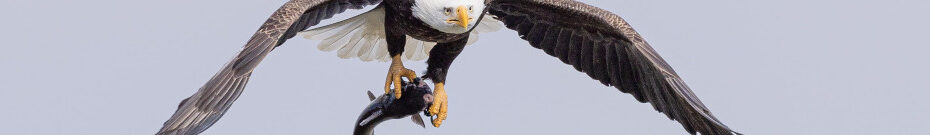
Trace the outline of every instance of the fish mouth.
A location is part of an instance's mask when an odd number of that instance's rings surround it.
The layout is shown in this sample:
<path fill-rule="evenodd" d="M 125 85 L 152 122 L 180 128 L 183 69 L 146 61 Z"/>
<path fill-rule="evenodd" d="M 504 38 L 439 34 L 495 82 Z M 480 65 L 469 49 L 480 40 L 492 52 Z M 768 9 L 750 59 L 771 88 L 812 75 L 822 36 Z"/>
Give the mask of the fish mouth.
<path fill-rule="evenodd" d="M 434 98 L 432 94 L 426 94 L 422 96 L 424 97 L 423 98 L 426 103 L 432 103 Z M 427 104 L 428 107 L 430 104 Z"/>

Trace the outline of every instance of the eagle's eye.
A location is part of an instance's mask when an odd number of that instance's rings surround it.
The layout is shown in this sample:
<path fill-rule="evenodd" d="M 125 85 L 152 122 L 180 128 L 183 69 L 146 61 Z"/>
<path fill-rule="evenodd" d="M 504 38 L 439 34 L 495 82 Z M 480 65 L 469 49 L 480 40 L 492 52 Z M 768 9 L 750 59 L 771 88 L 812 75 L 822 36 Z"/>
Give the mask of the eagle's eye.
<path fill-rule="evenodd" d="M 451 8 L 444 8 L 444 13 L 447 15 L 451 15 L 453 11 L 453 9 Z"/>
<path fill-rule="evenodd" d="M 473 6 L 469 6 L 468 9 L 469 11 L 473 11 Z"/>

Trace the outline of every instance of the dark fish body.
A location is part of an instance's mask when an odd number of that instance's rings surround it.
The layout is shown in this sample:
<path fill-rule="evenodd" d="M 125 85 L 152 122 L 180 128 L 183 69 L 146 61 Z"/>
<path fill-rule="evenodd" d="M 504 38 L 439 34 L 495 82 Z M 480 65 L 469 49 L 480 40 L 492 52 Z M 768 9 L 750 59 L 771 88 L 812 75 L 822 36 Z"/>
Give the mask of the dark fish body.
<path fill-rule="evenodd" d="M 400 119 L 408 116 L 412 117 L 413 121 L 421 126 L 424 126 L 422 120 L 417 113 L 423 112 L 428 105 L 428 104 L 432 102 L 432 94 L 430 88 L 418 79 L 414 79 L 414 83 L 402 82 L 403 87 L 403 94 L 400 99 L 396 99 L 393 93 L 387 93 L 376 98 L 369 91 L 369 95 L 372 101 L 361 113 L 355 124 L 354 135 L 372 135 L 374 127 L 375 127 L 382 122 L 393 119 Z"/>

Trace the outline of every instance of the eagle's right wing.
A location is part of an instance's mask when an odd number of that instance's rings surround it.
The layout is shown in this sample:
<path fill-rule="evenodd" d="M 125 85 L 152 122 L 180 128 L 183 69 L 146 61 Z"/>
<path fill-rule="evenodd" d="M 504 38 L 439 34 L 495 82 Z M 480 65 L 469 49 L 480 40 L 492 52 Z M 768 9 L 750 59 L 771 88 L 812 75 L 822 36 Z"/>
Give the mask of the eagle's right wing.
<path fill-rule="evenodd" d="M 677 121 L 691 134 L 715 135 L 738 134 L 718 120 L 698 98 L 672 68 L 627 22 L 617 15 L 608 11 L 576 1 L 568 0 L 489 0 L 489 14 L 494 15 L 505 24 L 507 28 L 517 31 L 519 37 L 529 42 L 529 44 L 545 53 L 558 58 L 564 63 L 572 65 L 578 71 L 586 73 L 593 79 L 599 80 L 604 85 L 613 86 L 622 92 L 632 94 L 638 101 L 651 103 L 655 110 L 663 113 L 671 119 Z"/>
<path fill-rule="evenodd" d="M 179 107 L 170 119 L 165 122 L 163 126 L 157 134 L 162 135 L 186 135 L 199 134 L 219 120 L 241 93 L 247 82 L 253 70 L 267 54 L 277 46 L 281 45 L 284 41 L 296 35 L 297 32 L 317 24 L 322 20 L 330 18 L 335 14 L 343 12 L 347 9 L 359 9 L 368 5 L 378 4 L 382 0 L 291 0 L 286 3 L 275 12 L 270 17 L 249 40 L 238 55 L 225 66 L 192 96 L 185 99 L 180 103 Z"/>

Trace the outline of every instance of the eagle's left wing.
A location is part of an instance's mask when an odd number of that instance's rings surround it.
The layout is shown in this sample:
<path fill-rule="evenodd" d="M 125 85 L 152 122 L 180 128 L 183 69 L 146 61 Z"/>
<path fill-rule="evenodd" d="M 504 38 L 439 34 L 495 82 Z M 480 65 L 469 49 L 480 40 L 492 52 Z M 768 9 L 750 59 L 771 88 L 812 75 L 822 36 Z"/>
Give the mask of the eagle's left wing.
<path fill-rule="evenodd" d="M 275 12 L 269 18 L 250 39 L 236 57 L 229 62 L 195 93 L 181 102 L 176 111 L 156 134 L 161 135 L 188 135 L 199 134 L 217 122 L 225 113 L 242 92 L 248 81 L 253 70 L 276 46 L 280 45 L 286 40 L 296 35 L 297 32 L 317 24 L 322 20 L 330 18 L 335 14 L 340 13 L 348 9 L 358 9 L 368 5 L 378 4 L 382 0 L 290 0 Z"/>
<path fill-rule="evenodd" d="M 668 117 L 681 123 L 688 132 L 694 134 L 698 132 L 702 134 L 734 134 L 734 132 L 714 117 L 670 66 L 658 55 L 630 25 L 617 15 L 599 8 L 571 0 L 487 0 L 489 7 L 488 12 L 504 22 L 507 28 L 518 31 L 521 38 L 528 41 L 533 47 L 544 50 L 547 54 L 557 57 L 563 62 L 574 66 L 576 70 L 587 73 L 591 78 L 598 80 L 605 85 L 614 86 L 622 92 L 632 94 L 638 101 L 651 103 L 657 111 L 665 113 Z"/>

